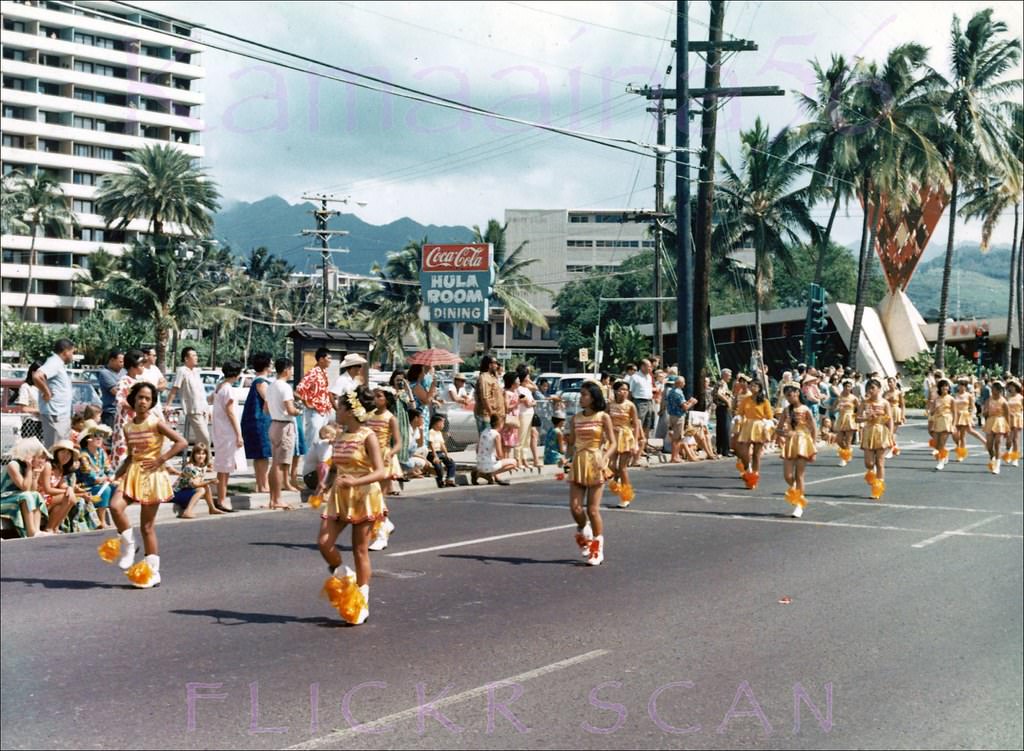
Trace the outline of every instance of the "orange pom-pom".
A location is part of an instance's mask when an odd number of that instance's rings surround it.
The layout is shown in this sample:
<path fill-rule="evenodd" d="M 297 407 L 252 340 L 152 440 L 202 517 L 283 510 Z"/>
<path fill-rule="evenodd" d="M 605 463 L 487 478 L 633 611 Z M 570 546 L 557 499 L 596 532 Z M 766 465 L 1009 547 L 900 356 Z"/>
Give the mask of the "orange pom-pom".
<path fill-rule="evenodd" d="M 892 450 L 892 452 L 894 456 L 898 456 L 901 454 L 901 450 L 898 446 L 894 446 Z"/>
<path fill-rule="evenodd" d="M 990 460 L 987 465 L 988 469 L 990 472 L 994 472 L 995 468 L 995 462 L 994 460 Z"/>
<path fill-rule="evenodd" d="M 752 490 L 757 487 L 759 480 L 759 473 L 755 472 L 744 472 L 741 476 L 745 483 L 748 490 Z"/>
<path fill-rule="evenodd" d="M 938 452 L 938 459 L 941 461 L 945 461 L 949 456 L 949 451 L 946 449 L 940 449 Z"/>
<path fill-rule="evenodd" d="M 870 484 L 868 485 L 874 484 L 877 479 L 877 476 L 873 470 L 868 470 L 865 474 L 864 478 L 866 483 Z"/>
<path fill-rule="evenodd" d="M 875 480 L 871 486 L 871 494 L 873 499 L 877 500 L 881 498 L 885 491 L 885 482 L 882 480 Z"/>
<path fill-rule="evenodd" d="M 115 537 L 107 540 L 99 546 L 98 553 L 101 559 L 108 563 L 113 563 L 116 558 L 120 555 L 121 541 L 119 537 Z"/>
<path fill-rule="evenodd" d="M 563 481 L 567 475 L 563 472 L 559 472 L 554 475 L 554 479 L 557 481 Z"/>
<path fill-rule="evenodd" d="M 936 448 L 936 441 L 934 438 L 930 438 L 928 442 L 928 446 L 933 449 Z"/>
<path fill-rule="evenodd" d="M 801 505 L 799 501 L 802 494 L 797 487 L 789 487 L 785 493 L 785 497 L 788 502 L 793 505 Z"/>
<path fill-rule="evenodd" d="M 619 494 L 620 490 L 620 484 L 617 480 L 613 479 L 608 482 L 608 488 L 612 493 Z"/>
<path fill-rule="evenodd" d="M 154 571 L 146 561 L 142 560 L 134 564 L 124 572 L 127 577 L 134 585 L 144 585 L 153 577 Z"/>
<path fill-rule="evenodd" d="M 1009 462 L 1013 461 L 1013 452 L 1008 451 L 1003 453 L 1002 458 L 1004 462 Z"/>
<path fill-rule="evenodd" d="M 635 492 L 633 486 L 630 484 L 624 484 L 620 486 L 620 492 L 619 494 L 622 501 L 628 503 L 635 499 Z"/>
<path fill-rule="evenodd" d="M 737 460 L 735 464 L 736 470 L 741 473 L 745 472 L 746 467 L 742 460 Z"/>
<path fill-rule="evenodd" d="M 962 460 L 968 457 L 968 449 L 965 447 L 956 447 L 956 454 L 959 460 Z"/>
<path fill-rule="evenodd" d="M 327 578 L 321 591 L 321 595 L 326 598 L 344 620 L 349 623 L 356 623 L 361 613 L 366 607 L 366 600 L 358 586 L 354 575 L 347 569 L 348 575 L 340 578 L 333 576 Z"/>
<path fill-rule="evenodd" d="M 323 499 L 321 495 L 317 494 L 310 497 L 308 501 L 309 506 L 313 508 L 318 508 L 323 504 Z"/>

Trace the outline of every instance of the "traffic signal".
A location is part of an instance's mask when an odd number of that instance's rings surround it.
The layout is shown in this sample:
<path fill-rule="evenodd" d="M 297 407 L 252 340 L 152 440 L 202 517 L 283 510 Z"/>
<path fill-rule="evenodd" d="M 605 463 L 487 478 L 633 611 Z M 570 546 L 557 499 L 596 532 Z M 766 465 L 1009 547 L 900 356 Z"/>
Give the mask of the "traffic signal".
<path fill-rule="evenodd" d="M 982 353 L 987 345 L 988 333 L 984 330 L 980 328 L 975 330 L 975 337 L 972 358 L 976 364 L 980 365 L 982 360 Z"/>
<path fill-rule="evenodd" d="M 811 304 L 811 326 L 816 333 L 822 333 L 827 329 L 829 321 L 828 313 L 824 297 L 824 292 L 822 289 L 822 298 L 813 300 Z"/>

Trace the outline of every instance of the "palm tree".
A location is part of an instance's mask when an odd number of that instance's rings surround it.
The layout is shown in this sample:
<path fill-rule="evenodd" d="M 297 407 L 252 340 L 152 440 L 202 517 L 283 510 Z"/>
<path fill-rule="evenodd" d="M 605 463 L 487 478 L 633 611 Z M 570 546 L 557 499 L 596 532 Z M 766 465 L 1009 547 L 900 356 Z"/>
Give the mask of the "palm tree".
<path fill-rule="evenodd" d="M 105 176 L 101 182 L 95 201 L 96 210 L 104 217 L 108 225 L 114 224 L 118 229 L 124 229 L 132 219 L 141 218 L 147 219 L 152 233 L 158 237 L 164 235 L 165 224 L 171 222 L 199 237 L 208 236 L 213 227 L 211 212 L 217 212 L 219 195 L 215 184 L 208 180 L 203 172 L 193 165 L 192 158 L 172 145 L 145 146 L 129 153 L 130 165 L 127 172 Z"/>
<path fill-rule="evenodd" d="M 421 320 L 419 313 L 422 302 L 420 275 L 423 245 L 429 241 L 425 237 L 421 242 L 411 241 L 400 251 L 390 254 L 383 268 L 376 264 L 372 272 L 380 276 L 380 289 L 376 296 L 376 304 L 366 317 L 366 324 L 376 337 L 372 357 L 384 359 L 388 357 L 403 358 L 405 353 L 403 340 L 409 336 L 419 345 L 430 347 L 435 339 L 446 339 L 435 325 Z"/>
<path fill-rule="evenodd" d="M 791 248 L 800 242 L 798 231 L 805 233 L 818 243 L 820 229 L 811 218 L 809 208 L 810 191 L 808 187 L 792 188 L 806 170 L 797 157 L 801 145 L 795 133 L 785 128 L 772 138 L 767 128 L 758 117 L 753 129 L 741 133 L 741 164 L 739 170 L 734 169 L 721 153 L 718 160 L 726 178 L 716 186 L 719 221 L 713 236 L 713 247 L 726 253 L 744 241 L 752 244 L 754 249 L 754 293 L 756 346 L 761 358 L 764 354 L 761 324 L 761 309 L 770 292 L 775 263 L 779 263 L 790 272 L 795 271 Z"/>
<path fill-rule="evenodd" d="M 1002 160 L 999 172 L 981 180 L 967 194 L 967 201 L 961 209 L 962 217 L 982 219 L 981 251 L 987 251 L 993 231 L 1001 215 L 1012 206 L 1014 215 L 1009 276 L 1010 285 L 1007 318 L 1007 344 L 1004 356 L 1004 369 L 1010 371 L 1013 342 L 1011 338 L 1015 304 L 1021 305 L 1018 289 L 1022 282 L 1018 274 L 1018 247 L 1020 208 L 1024 186 L 1024 107 L 1019 102 L 1006 105 L 1010 126 L 1006 130 L 1005 150 L 1009 158 Z"/>
<path fill-rule="evenodd" d="M 285 279 L 294 271 L 294 267 L 281 257 L 273 255 L 264 245 L 251 250 L 249 258 L 245 261 L 245 269 L 249 277 L 259 281 Z"/>
<path fill-rule="evenodd" d="M 945 186 L 948 179 L 944 163 L 935 144 L 941 140 L 941 127 L 935 93 L 939 78 L 926 67 L 927 48 L 911 43 L 898 46 L 889 53 L 881 70 L 874 63 L 857 65 L 857 84 L 848 112 L 857 133 L 857 190 L 864 209 L 859 257 L 857 293 L 849 349 L 849 367 L 855 367 L 863 316 L 871 251 L 875 248 L 882 208 L 894 217 L 919 200 L 922 186 Z"/>
<path fill-rule="evenodd" d="M 67 236 L 69 228 L 78 226 L 77 218 L 68 206 L 66 197 L 58 181 L 47 172 L 37 169 L 33 175 L 27 178 L 18 173 L 4 180 L 4 201 L 7 205 L 4 212 L 4 231 L 27 232 L 31 238 L 30 243 L 26 289 L 20 317 L 25 321 L 33 284 L 33 273 L 37 262 L 36 241 L 41 229 L 44 236 L 63 238 Z"/>
<path fill-rule="evenodd" d="M 478 225 L 474 225 L 474 243 L 492 243 L 494 250 L 494 293 L 490 303 L 503 307 L 514 327 L 522 327 L 526 324 L 534 324 L 547 331 L 548 325 L 543 314 L 527 299 L 529 295 L 549 292 L 529 278 L 525 271 L 532 264 L 538 263 L 540 259 L 523 257 L 526 242 L 520 243 L 512 252 L 508 252 L 506 239 L 507 223 L 503 225 L 495 219 L 490 219 L 483 233 Z M 485 325 L 485 349 L 489 351 L 491 346 L 491 325 Z"/>
<path fill-rule="evenodd" d="M 207 255 L 207 248 L 201 244 L 181 242 L 175 251 L 165 245 L 160 248 L 153 242 L 138 241 L 121 257 L 118 269 L 109 275 L 102 296 L 108 305 L 152 324 L 155 336 L 159 363 L 162 368 L 171 332 L 177 332 L 185 325 L 201 323 L 213 300 L 225 290 L 218 283 Z"/>
<path fill-rule="evenodd" d="M 939 309 L 938 333 L 936 343 L 936 368 L 943 369 L 949 287 L 954 257 L 955 224 L 960 187 L 992 170 L 997 164 L 1007 161 L 999 146 L 1006 141 L 1003 137 L 1004 122 L 997 110 L 997 102 L 1004 96 L 1021 88 L 1021 80 L 1000 81 L 1001 75 L 1017 66 L 1021 55 L 1021 39 L 999 39 L 1008 29 L 1004 22 L 992 20 L 993 9 L 986 9 L 974 14 L 964 31 L 958 16 L 954 15 L 951 32 L 952 79 L 941 83 L 945 86 L 943 109 L 950 122 L 952 133 L 943 144 L 951 179 L 949 228 Z"/>
<path fill-rule="evenodd" d="M 829 67 L 824 70 L 816 59 L 811 64 L 817 79 L 816 98 L 797 93 L 799 103 L 812 120 L 799 129 L 799 137 L 805 141 L 800 153 L 812 163 L 811 192 L 816 200 L 832 198 L 832 206 L 828 221 L 818 246 L 813 283 L 821 287 L 824 270 L 824 264 L 835 219 L 841 202 L 848 202 L 853 195 L 856 176 L 856 131 L 846 119 L 854 72 L 842 55 L 833 55 Z M 809 363 L 813 354 L 810 350 L 810 327 L 807 327 L 804 343 L 804 357 Z M 808 300 L 808 317 L 811 304 Z"/>

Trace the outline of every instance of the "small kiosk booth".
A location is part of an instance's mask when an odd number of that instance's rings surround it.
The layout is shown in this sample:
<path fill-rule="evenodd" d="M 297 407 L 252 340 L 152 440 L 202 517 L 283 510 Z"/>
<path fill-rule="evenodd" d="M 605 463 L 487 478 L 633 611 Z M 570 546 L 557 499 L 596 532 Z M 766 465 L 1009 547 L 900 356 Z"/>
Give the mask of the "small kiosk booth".
<path fill-rule="evenodd" d="M 297 326 L 288 333 L 293 342 L 294 379 L 297 384 L 305 373 L 316 365 L 315 352 L 322 347 L 327 348 L 333 355 L 328 375 L 332 383 L 339 374 L 339 364 L 347 354 L 356 353 L 369 359 L 369 352 L 374 340 L 370 334 L 364 332 L 338 329 L 326 329 L 309 326 Z"/>

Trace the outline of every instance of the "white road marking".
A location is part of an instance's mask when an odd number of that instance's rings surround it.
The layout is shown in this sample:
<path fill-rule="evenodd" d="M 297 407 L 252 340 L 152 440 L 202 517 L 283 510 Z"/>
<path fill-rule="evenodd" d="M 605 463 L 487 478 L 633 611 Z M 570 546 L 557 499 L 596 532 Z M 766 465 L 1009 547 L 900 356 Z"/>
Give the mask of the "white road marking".
<path fill-rule="evenodd" d="M 505 539 L 576 527 L 575 523 L 567 524 L 512 533 L 451 543 L 425 548 L 399 552 L 388 554 L 388 557 L 402 557 L 417 554 L 478 544 Z"/>
<path fill-rule="evenodd" d="M 956 530 L 950 531 L 946 531 L 918 543 L 916 543 L 911 547 L 920 549 L 953 536 L 965 536 L 969 534 L 968 530 L 974 529 L 997 519 L 1001 518 L 1001 515 L 996 515 L 991 517 L 981 520 Z"/>
<path fill-rule="evenodd" d="M 970 513 L 1004 514 L 1020 516 L 1024 515 L 1024 511 L 1005 512 L 993 509 L 984 509 L 946 506 L 932 506 L 901 504 L 887 502 L 867 501 L 855 501 L 821 500 L 812 497 L 808 499 L 811 505 L 819 504 L 833 506 L 840 506 L 849 505 L 891 509 L 933 511 L 956 511 Z M 716 497 L 727 499 L 738 499 L 764 501 L 779 500 L 780 497 L 757 496 L 736 494 L 720 493 Z"/>
<path fill-rule="evenodd" d="M 431 702 L 428 706 L 439 709 L 486 694 L 494 686 L 504 684 L 518 684 L 607 655 L 611 651 L 603 649 L 598 649 L 494 682 Z M 328 745 L 335 745 L 344 740 L 366 737 L 366 733 L 381 729 L 394 723 L 418 717 L 422 707 L 416 706 L 359 725 L 355 728 L 343 728 L 321 737 L 287 747 L 289 749 L 316 749 Z"/>

